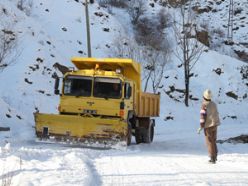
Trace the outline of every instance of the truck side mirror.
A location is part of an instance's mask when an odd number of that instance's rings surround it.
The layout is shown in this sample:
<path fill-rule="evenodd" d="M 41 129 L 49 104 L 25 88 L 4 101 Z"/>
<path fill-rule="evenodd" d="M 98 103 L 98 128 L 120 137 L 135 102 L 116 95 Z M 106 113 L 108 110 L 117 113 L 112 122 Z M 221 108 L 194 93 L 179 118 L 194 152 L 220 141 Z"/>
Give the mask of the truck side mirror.
<path fill-rule="evenodd" d="M 59 89 L 58 89 L 60 81 L 59 77 L 56 77 L 55 81 L 54 92 L 55 95 L 59 95 L 60 93 Z"/>

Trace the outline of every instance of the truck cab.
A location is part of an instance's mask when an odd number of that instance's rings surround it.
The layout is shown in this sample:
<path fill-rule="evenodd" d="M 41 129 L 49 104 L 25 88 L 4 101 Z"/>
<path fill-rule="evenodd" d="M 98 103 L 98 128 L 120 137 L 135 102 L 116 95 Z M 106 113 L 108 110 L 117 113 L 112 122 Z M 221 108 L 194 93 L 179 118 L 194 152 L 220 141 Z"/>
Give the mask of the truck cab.
<path fill-rule="evenodd" d="M 98 69 L 94 70 L 83 70 L 75 71 L 67 73 L 63 79 L 63 83 L 60 102 L 59 109 L 60 114 L 74 114 L 87 115 L 107 117 L 112 117 L 127 118 L 124 111 L 126 105 L 126 109 L 133 109 L 134 99 L 133 93 L 134 82 L 125 78 L 120 72 L 120 70 L 114 71 L 107 71 Z"/>

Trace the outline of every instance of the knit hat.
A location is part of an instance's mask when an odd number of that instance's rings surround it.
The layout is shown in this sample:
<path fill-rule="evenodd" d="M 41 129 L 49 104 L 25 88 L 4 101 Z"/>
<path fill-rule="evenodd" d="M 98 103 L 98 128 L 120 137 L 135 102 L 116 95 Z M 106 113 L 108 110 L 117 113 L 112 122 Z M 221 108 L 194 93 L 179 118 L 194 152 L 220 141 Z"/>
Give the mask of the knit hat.
<path fill-rule="evenodd" d="M 211 100 L 212 96 L 212 94 L 210 90 L 208 89 L 206 89 L 203 94 L 203 97 L 207 100 Z"/>

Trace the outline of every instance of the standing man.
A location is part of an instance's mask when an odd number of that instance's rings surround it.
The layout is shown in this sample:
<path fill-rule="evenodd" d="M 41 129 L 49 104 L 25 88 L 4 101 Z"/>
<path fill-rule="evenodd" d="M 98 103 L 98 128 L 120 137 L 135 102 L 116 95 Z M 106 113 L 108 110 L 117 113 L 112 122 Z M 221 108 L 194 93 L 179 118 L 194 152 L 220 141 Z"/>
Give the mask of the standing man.
<path fill-rule="evenodd" d="M 212 101 L 211 102 L 212 95 L 211 91 L 207 89 L 207 90 L 204 91 L 203 95 L 203 99 L 200 112 L 200 129 L 199 127 L 198 132 L 199 134 L 201 130 L 204 129 L 205 138 L 210 158 L 209 162 L 214 164 L 217 160 L 217 154 L 218 152 L 216 143 L 217 133 L 217 126 L 220 125 L 219 115 L 216 104 Z"/>

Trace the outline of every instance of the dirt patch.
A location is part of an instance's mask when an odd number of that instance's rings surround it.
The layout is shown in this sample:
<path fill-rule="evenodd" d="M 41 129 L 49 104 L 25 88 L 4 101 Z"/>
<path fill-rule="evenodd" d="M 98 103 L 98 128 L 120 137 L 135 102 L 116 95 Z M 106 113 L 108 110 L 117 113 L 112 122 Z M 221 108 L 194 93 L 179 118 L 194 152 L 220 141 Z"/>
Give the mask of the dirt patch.
<path fill-rule="evenodd" d="M 233 137 L 228 139 L 222 140 L 217 140 L 217 143 L 221 143 L 219 144 L 226 143 L 233 143 L 231 144 L 244 143 L 242 144 L 248 143 L 248 135 L 239 135 L 241 136 Z"/>

